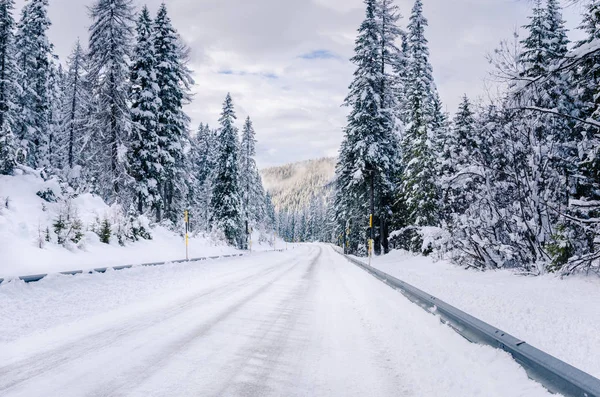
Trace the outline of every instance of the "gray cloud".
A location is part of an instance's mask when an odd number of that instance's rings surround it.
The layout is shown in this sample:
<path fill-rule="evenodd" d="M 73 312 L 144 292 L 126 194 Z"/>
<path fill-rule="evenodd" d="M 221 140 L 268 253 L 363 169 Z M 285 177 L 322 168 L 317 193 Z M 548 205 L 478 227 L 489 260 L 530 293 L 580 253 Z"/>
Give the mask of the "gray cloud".
<path fill-rule="evenodd" d="M 191 50 L 191 60 L 195 78 L 194 101 L 186 108 L 193 121 L 192 129 L 202 121 L 216 126 L 222 102 L 227 92 L 232 94 L 240 122 L 248 115 L 253 118 L 258 140 L 258 161 L 260 166 L 269 166 L 298 160 L 334 155 L 339 145 L 347 111 L 341 106 L 355 67 L 347 60 L 352 56 L 356 31 L 364 15 L 362 0 L 168 0 L 167 5 L 175 25 Z M 453 114 L 463 93 L 473 97 L 484 95 L 484 80 L 489 69 L 485 55 L 493 50 L 502 38 L 509 37 L 515 28 L 526 23 L 530 3 L 524 0 L 425 0 L 425 12 L 431 24 L 427 32 L 436 81 L 447 110 Z M 49 13 L 53 24 L 49 35 L 60 58 L 65 59 L 78 36 L 87 41 L 89 21 L 86 11 L 92 0 L 52 0 Z M 579 22 L 579 9 L 570 6 L 565 13 L 572 31 Z M 397 0 L 403 14 L 402 26 L 406 24 L 414 0 Z M 150 0 L 146 3 L 154 13 L 158 7 L 160 0 Z M 17 0 L 17 8 L 23 4 L 23 0 Z"/>

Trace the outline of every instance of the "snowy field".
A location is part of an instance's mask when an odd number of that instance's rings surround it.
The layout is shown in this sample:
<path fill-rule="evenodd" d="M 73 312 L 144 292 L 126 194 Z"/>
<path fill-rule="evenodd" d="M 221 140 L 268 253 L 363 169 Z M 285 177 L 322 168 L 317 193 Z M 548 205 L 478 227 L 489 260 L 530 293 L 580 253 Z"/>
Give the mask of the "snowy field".
<path fill-rule="evenodd" d="M 548 353 L 600 379 L 600 280 L 597 276 L 581 277 L 574 276 L 563 279 L 550 275 L 535 277 L 518 276 L 508 271 L 497 271 L 479 272 L 454 266 L 445 261 L 435 262 L 431 259 L 395 250 L 390 255 L 373 259 L 374 266 L 435 296 L 482 320 L 507 332 Z"/>
<path fill-rule="evenodd" d="M 109 266 L 185 259 L 185 245 L 183 237 L 164 228 L 158 227 L 152 229 L 152 240 L 143 240 L 133 243 L 128 241 L 123 248 L 114 237 L 109 245 L 101 243 L 97 234 L 87 229 L 99 218 L 113 215 L 114 209 L 106 205 L 99 197 L 88 194 L 84 194 L 72 200 L 71 204 L 84 226 L 84 238 L 78 246 L 73 245 L 68 249 L 55 243 L 44 241 L 40 249 L 40 238 L 44 240 L 43 232 L 48 228 L 52 230 L 52 225 L 65 202 L 48 202 L 37 196 L 37 192 L 51 189 L 60 198 L 60 186 L 53 180 L 45 181 L 34 174 L 13 176 L 0 176 L 0 278 L 6 278 L 26 275 L 93 268 Z M 237 253 L 241 252 L 209 237 L 190 238 L 190 257 L 193 258 Z M 252 247 L 256 250 L 273 250 L 272 245 L 255 243 Z M 275 248 L 281 248 L 285 244 L 278 239 Z M 254 234 L 253 240 L 258 241 L 258 234 Z"/>
<path fill-rule="evenodd" d="M 0 395 L 23 396 L 64 396 L 109 395 L 148 396 L 465 396 L 550 396 L 542 386 L 528 379 L 524 370 L 502 351 L 469 343 L 437 319 L 346 260 L 327 246 L 305 245 L 284 252 L 256 253 L 249 257 L 148 268 L 137 268 L 111 273 L 52 277 L 33 284 L 14 282 L 0 286 Z"/>

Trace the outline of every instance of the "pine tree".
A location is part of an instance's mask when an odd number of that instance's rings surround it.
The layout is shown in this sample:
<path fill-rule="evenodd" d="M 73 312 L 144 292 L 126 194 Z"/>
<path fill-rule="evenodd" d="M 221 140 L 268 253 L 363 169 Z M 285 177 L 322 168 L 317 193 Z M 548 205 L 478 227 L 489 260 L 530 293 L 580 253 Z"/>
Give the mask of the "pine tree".
<path fill-rule="evenodd" d="M 134 22 L 132 0 L 97 0 L 89 10 L 94 23 L 90 26 L 89 55 L 89 68 L 90 80 L 94 87 L 94 111 L 92 125 L 94 137 L 92 142 L 94 155 L 92 161 L 99 192 L 109 203 L 120 199 L 123 203 L 130 200 L 127 189 L 130 183 L 130 178 L 127 173 L 127 163 L 128 139 L 131 129 L 131 118 L 128 102 L 130 72 L 128 63 L 131 51 L 131 42 L 134 35 L 132 26 Z"/>
<path fill-rule="evenodd" d="M 213 133 L 208 124 L 201 123 L 195 136 L 191 142 L 191 149 L 188 157 L 190 172 L 192 179 L 189 190 L 189 199 L 192 217 L 196 218 L 201 230 L 209 231 L 210 209 L 210 205 L 213 181 L 217 162 L 217 151 L 214 149 L 217 145 L 216 138 Z"/>
<path fill-rule="evenodd" d="M 86 55 L 78 39 L 67 61 L 67 70 L 64 83 L 65 99 L 62 111 L 62 131 L 65 136 L 66 166 L 69 170 L 70 176 L 74 176 L 78 173 L 75 169 L 76 166 L 80 168 L 86 164 L 86 160 L 82 155 L 86 137 L 88 132 L 88 124 L 87 113 L 92 105 L 87 78 L 87 70 Z"/>
<path fill-rule="evenodd" d="M 167 13 L 166 5 L 162 3 L 154 23 L 154 43 L 156 59 L 156 71 L 160 102 L 157 131 L 158 131 L 161 160 L 164 175 L 161 181 L 161 187 L 165 217 L 175 224 L 180 217 L 187 197 L 187 186 L 185 182 L 185 164 L 184 149 L 188 143 L 188 136 L 187 127 L 190 120 L 183 110 L 183 106 L 189 99 L 189 88 L 193 81 L 187 66 L 187 50 L 183 45 Z"/>
<path fill-rule="evenodd" d="M 521 42 L 523 49 L 520 61 L 523 66 L 522 76 L 527 77 L 537 77 L 546 74 L 548 67 L 548 59 L 545 50 L 545 40 L 547 36 L 547 27 L 545 23 L 545 12 L 540 0 L 535 0 L 532 14 L 529 18 L 530 22 L 524 28 L 529 31 L 528 37 Z"/>
<path fill-rule="evenodd" d="M 441 164 L 442 168 L 442 175 L 441 184 L 443 189 L 444 207 L 444 219 L 452 229 L 453 218 L 462 215 L 471 203 L 473 171 L 469 169 L 473 161 L 474 153 L 479 146 L 477 136 L 474 114 L 471 103 L 465 94 L 459 108 L 441 152 L 442 156 Z"/>
<path fill-rule="evenodd" d="M 251 228 L 259 227 L 266 228 L 268 222 L 266 222 L 267 212 L 264 190 L 259 172 L 254 157 L 256 153 L 255 147 L 256 143 L 255 132 L 249 116 L 245 122 L 242 132 L 240 147 L 239 163 L 240 171 L 240 196 L 242 200 L 242 211 L 244 218 L 248 223 Z"/>
<path fill-rule="evenodd" d="M 8 118 L 5 118 L 3 123 L 0 127 L 0 174 L 9 175 L 12 173 L 17 162 L 17 146 L 15 138 L 12 132 Z"/>
<path fill-rule="evenodd" d="M 145 6 L 140 13 L 137 25 L 137 41 L 133 54 L 133 63 L 131 67 L 131 91 L 130 95 L 131 107 L 132 131 L 130 143 L 129 159 L 130 173 L 135 180 L 135 197 L 138 213 L 142 214 L 149 211 L 153 211 L 157 220 L 161 220 L 163 204 L 160 189 L 165 177 L 161 161 L 161 150 L 157 128 L 159 108 L 161 104 L 156 72 L 157 64 L 153 39 L 152 20 L 148 10 Z"/>
<path fill-rule="evenodd" d="M 30 0 L 22 9 L 21 19 L 18 24 L 18 31 L 16 37 L 17 62 L 19 70 L 18 81 L 20 85 L 18 100 L 18 118 L 16 124 L 16 131 L 26 153 L 26 163 L 33 168 L 47 166 L 50 123 L 50 96 L 48 84 L 50 80 L 52 53 L 53 49 L 47 38 L 47 31 L 51 24 L 47 16 L 48 0 Z"/>
<path fill-rule="evenodd" d="M 244 221 L 248 224 L 253 223 L 254 219 L 252 219 L 250 204 L 252 193 L 253 195 L 254 172 L 256 165 L 254 160 L 256 140 L 255 137 L 255 132 L 250 117 L 247 117 L 242 130 L 242 135 L 240 145 L 239 159 L 240 177 L 240 196 L 242 200 L 242 210 Z"/>
<path fill-rule="evenodd" d="M 436 159 L 435 146 L 438 139 L 439 127 L 444 124 L 436 89 L 432 75 L 432 69 L 429 59 L 428 41 L 425 37 L 425 28 L 428 24 L 427 20 L 423 15 L 423 5 L 421 0 L 416 0 L 410 19 L 408 30 L 408 40 L 409 54 L 408 69 L 409 83 L 406 88 L 407 96 L 407 115 L 409 123 L 404 134 L 402 142 L 403 180 L 401 195 L 407 210 L 407 219 L 403 222 L 410 227 L 437 226 L 439 222 L 439 194 L 437 184 L 438 165 Z M 414 233 L 411 238 L 411 248 L 415 250 L 421 250 L 421 241 Z"/>
<path fill-rule="evenodd" d="M 233 245 L 240 246 L 242 242 L 242 219 L 239 180 L 238 159 L 238 132 L 234 124 L 236 117 L 231 96 L 227 94 L 220 119 L 219 142 L 220 151 L 218 161 L 211 202 L 211 224 L 213 228 L 222 232 L 229 243 Z"/>
<path fill-rule="evenodd" d="M 578 269 L 589 269 L 600 257 L 597 241 L 600 225 L 596 220 L 600 217 L 600 161 L 600 139 L 598 139 L 598 127 L 579 121 L 574 128 L 579 138 L 576 143 L 576 151 L 577 155 L 574 160 L 578 160 L 575 180 L 571 187 L 573 193 L 569 205 L 569 215 L 578 227 L 573 235 L 566 234 L 564 237 L 575 244 L 570 244 L 571 256 L 577 258 L 566 267 L 566 273 Z M 575 84 L 574 90 L 577 103 L 577 117 L 582 120 L 600 121 L 600 54 L 596 51 L 585 51 L 586 55 L 579 58 L 571 77 Z M 595 48 L 600 40 L 600 0 L 590 0 L 586 6 L 582 22 L 579 28 L 583 31 L 586 37 L 575 45 L 577 51 L 589 48 Z"/>
<path fill-rule="evenodd" d="M 18 71 L 15 56 L 16 51 L 14 34 L 15 26 L 15 22 L 13 16 L 14 4 L 14 0 L 0 0 L 0 125 L 12 130 L 16 126 L 17 114 L 16 116 L 18 87 L 17 76 Z M 5 126 L 5 120 L 8 125 Z"/>
<path fill-rule="evenodd" d="M 337 166 L 336 197 L 337 218 L 340 229 L 345 229 L 348 222 L 354 223 L 354 236 L 351 251 L 356 252 L 359 240 L 366 241 L 365 235 L 361 236 L 361 228 L 365 233 L 368 222 L 368 213 L 381 214 L 387 211 L 386 206 L 393 187 L 392 177 L 395 171 L 395 164 L 397 157 L 397 142 L 395 127 L 390 107 L 396 101 L 392 92 L 393 84 L 387 77 L 386 64 L 392 55 L 390 49 L 394 47 L 389 43 L 385 44 L 382 34 L 388 39 L 396 32 L 391 28 L 382 29 L 384 25 L 391 24 L 395 17 L 386 14 L 390 8 L 383 8 L 374 0 L 366 0 L 366 16 L 360 27 L 355 49 L 355 56 L 351 59 L 357 67 L 344 105 L 351 108 Z M 378 19 L 378 15 L 388 15 L 389 20 L 384 24 Z M 366 206 L 371 201 L 372 209 Z M 374 209 L 377 198 L 377 210 Z"/>
<path fill-rule="evenodd" d="M 48 98 L 49 102 L 48 111 L 48 130 L 47 134 L 48 138 L 47 162 L 53 174 L 62 174 L 66 166 L 66 153 L 65 149 L 67 141 L 67 137 L 62 128 L 62 109 L 64 108 L 66 99 L 65 94 L 65 74 L 63 70 L 62 65 L 52 62 L 50 66 L 48 85 Z"/>
<path fill-rule="evenodd" d="M 277 217 L 271 194 L 268 192 L 266 192 L 265 197 L 266 218 L 267 216 L 266 223 L 268 230 L 277 230 Z"/>
<path fill-rule="evenodd" d="M 562 60 L 567 53 L 569 42 L 560 4 L 559 0 L 547 0 L 545 16 L 545 20 L 550 39 L 548 43 L 548 59 L 553 63 Z"/>
<path fill-rule="evenodd" d="M 378 144 L 380 153 L 379 163 L 383 165 L 376 194 L 378 201 L 374 227 L 379 230 L 374 233 L 375 237 L 374 246 L 375 254 L 385 253 L 389 253 L 388 240 L 388 218 L 392 209 L 393 197 L 400 160 L 400 134 L 402 127 L 399 122 L 402 114 L 403 100 L 401 93 L 402 76 L 404 75 L 405 55 L 395 44 L 405 35 L 398 25 L 401 15 L 393 0 L 378 0 L 376 7 L 376 13 L 380 26 L 381 70 L 381 86 L 380 91 L 383 113 L 386 119 L 384 126 L 384 135 Z"/>

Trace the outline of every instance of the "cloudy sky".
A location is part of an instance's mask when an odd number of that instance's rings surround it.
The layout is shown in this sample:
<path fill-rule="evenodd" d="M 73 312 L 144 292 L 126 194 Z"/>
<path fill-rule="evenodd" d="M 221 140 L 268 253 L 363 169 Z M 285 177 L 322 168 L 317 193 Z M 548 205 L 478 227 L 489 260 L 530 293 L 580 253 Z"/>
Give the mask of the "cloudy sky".
<path fill-rule="evenodd" d="M 253 119 L 258 138 L 257 159 L 261 167 L 337 154 L 347 111 L 340 106 L 345 96 L 354 68 L 348 60 L 352 55 L 356 31 L 364 15 L 364 7 L 361 0 L 166 0 L 167 6 L 176 27 L 191 49 L 192 65 L 196 82 L 194 102 L 186 108 L 195 126 L 202 121 L 216 127 L 222 102 L 227 92 L 231 92 L 235 103 L 240 127 L 247 114 Z M 510 37 L 514 30 L 526 22 L 530 4 L 529 0 L 424 0 L 424 9 L 430 25 L 427 31 L 436 82 L 447 110 L 453 114 L 463 93 L 473 97 L 484 95 L 484 80 L 490 71 L 485 56 L 496 47 L 501 39 Z M 53 24 L 49 35 L 61 60 L 65 59 L 77 37 L 87 42 L 89 22 L 86 10 L 93 0 L 51 0 L 49 13 Z M 565 16 L 574 36 L 578 34 L 574 29 L 579 23 L 580 8 L 573 6 L 565 9 Z M 405 18 L 401 22 L 405 27 L 414 0 L 396 0 Z M 162 0 L 146 0 L 153 14 Z M 25 0 L 16 0 L 18 9 Z M 135 0 L 137 6 L 144 4 L 143 0 Z"/>

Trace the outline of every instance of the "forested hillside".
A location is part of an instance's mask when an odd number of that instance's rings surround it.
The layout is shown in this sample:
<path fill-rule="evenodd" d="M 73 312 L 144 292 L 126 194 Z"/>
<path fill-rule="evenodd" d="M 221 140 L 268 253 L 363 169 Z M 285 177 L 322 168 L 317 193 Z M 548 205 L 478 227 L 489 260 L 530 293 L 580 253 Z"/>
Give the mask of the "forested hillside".
<path fill-rule="evenodd" d="M 288 241 L 331 241 L 331 212 L 329 214 L 333 184 L 335 176 L 335 158 L 323 158 L 269 168 L 261 171 L 263 182 L 267 191 L 271 197 L 277 213 L 279 235 Z"/>
<path fill-rule="evenodd" d="M 335 167 L 336 159 L 332 158 L 321 158 L 323 159 L 312 160 L 275 167 L 268 168 L 260 171 L 265 188 L 271 196 L 274 206 L 277 211 L 287 210 L 298 211 L 308 206 L 312 198 L 317 195 L 322 193 L 325 187 L 333 182 L 335 175 Z"/>

